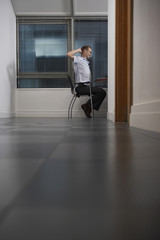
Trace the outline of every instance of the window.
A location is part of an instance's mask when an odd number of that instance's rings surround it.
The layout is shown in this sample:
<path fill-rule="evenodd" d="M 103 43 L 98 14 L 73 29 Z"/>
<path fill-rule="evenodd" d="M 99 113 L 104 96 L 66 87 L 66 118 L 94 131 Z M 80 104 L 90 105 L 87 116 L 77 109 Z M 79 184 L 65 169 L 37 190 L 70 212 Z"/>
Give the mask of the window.
<path fill-rule="evenodd" d="M 107 83 L 107 81 L 101 83 L 99 82 L 95 82 L 96 79 L 102 78 L 104 79 L 108 77 L 108 24 L 107 20 L 83 20 L 77 19 L 74 24 L 75 28 L 75 48 L 78 48 L 84 45 L 88 45 L 92 47 L 92 56 L 89 61 L 90 61 L 90 65 L 92 76 L 92 84 L 95 85 L 100 85 L 105 87 Z"/>
<path fill-rule="evenodd" d="M 70 86 L 67 80 L 67 73 L 71 74 L 73 70 L 71 61 L 68 59 L 66 54 L 73 44 L 72 40 L 74 41 L 75 49 L 85 45 L 90 45 L 92 48 L 93 55 L 90 60 L 90 64 L 92 76 L 93 85 L 99 85 L 105 88 L 106 83 L 95 82 L 96 79 L 103 78 L 107 78 L 108 74 L 107 66 L 108 66 L 108 24 L 107 19 L 97 19 L 87 20 L 74 18 L 74 28 L 71 29 L 71 20 L 69 19 L 39 18 L 33 18 L 17 17 L 17 44 L 18 48 L 17 77 L 17 88 L 66 88 Z"/>
<path fill-rule="evenodd" d="M 18 21 L 18 37 L 19 50 L 18 73 L 18 88 L 37 88 L 64 87 L 68 87 L 68 83 L 66 78 L 68 71 L 68 60 L 66 54 L 68 49 L 69 35 L 69 24 L 66 20 L 62 21 L 52 20 L 52 22 L 46 21 L 42 23 L 42 19 L 35 23 L 33 20 L 31 23 Z"/>
<path fill-rule="evenodd" d="M 54 78 L 20 78 L 20 80 L 18 80 L 18 87 L 21 88 L 65 88 L 69 87 L 69 85 L 67 79 L 68 78 L 56 78 L 58 79 Z"/>
<path fill-rule="evenodd" d="M 19 32 L 20 56 L 19 71 L 24 73 L 25 72 L 67 72 L 67 60 L 66 56 L 67 48 L 67 24 L 19 24 Z"/>

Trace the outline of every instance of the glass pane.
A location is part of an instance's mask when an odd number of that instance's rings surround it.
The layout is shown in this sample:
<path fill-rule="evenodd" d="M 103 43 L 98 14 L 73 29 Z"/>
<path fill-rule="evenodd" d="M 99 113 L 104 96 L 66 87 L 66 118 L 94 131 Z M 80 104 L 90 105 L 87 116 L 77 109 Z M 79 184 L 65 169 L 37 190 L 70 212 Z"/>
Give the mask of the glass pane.
<path fill-rule="evenodd" d="M 19 46 L 20 55 L 19 64 L 20 72 L 68 72 L 68 67 L 66 54 L 67 50 L 67 40 L 68 36 L 67 31 L 67 24 L 19 24 L 19 42 L 20 48 Z"/>
<path fill-rule="evenodd" d="M 57 78 L 59 79 L 40 79 L 36 78 L 32 79 L 20 78 L 22 79 L 18 79 L 17 83 L 17 87 L 20 88 L 69 88 L 70 86 L 68 80 L 69 79 L 62 78 L 64 79 Z"/>
<path fill-rule="evenodd" d="M 92 56 L 89 61 L 90 61 L 90 65 L 92 76 L 93 85 L 106 87 L 107 83 L 108 71 L 108 21 L 106 20 L 76 20 L 75 23 L 75 49 L 82 47 L 84 45 L 88 45 L 92 47 Z M 97 81 L 99 82 L 95 82 L 95 80 L 101 80 L 103 79 L 103 82 Z"/>

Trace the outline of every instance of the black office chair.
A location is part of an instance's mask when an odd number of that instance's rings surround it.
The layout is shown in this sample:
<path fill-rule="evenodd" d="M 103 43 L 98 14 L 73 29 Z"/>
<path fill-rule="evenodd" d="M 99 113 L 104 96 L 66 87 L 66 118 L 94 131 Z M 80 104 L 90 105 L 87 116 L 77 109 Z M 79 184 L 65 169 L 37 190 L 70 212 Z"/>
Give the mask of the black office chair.
<path fill-rule="evenodd" d="M 89 96 L 87 95 L 79 95 L 76 91 L 75 85 L 70 76 L 68 74 L 68 80 L 71 88 L 71 92 L 73 96 L 69 105 L 68 112 L 68 118 L 70 118 L 71 117 L 72 119 L 72 111 L 76 98 L 80 98 L 80 96 Z M 92 111 L 92 115 L 94 118 L 94 111 L 93 107 L 92 96 L 91 83 L 89 82 L 85 82 L 85 84 L 89 86 L 90 92 L 91 107 Z"/>

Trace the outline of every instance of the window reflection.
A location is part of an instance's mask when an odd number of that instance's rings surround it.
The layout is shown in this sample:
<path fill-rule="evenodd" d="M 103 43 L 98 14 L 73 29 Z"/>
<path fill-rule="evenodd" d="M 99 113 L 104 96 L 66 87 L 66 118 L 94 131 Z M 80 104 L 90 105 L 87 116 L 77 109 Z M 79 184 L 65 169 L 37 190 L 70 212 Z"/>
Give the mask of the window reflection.
<path fill-rule="evenodd" d="M 67 29 L 67 24 L 20 24 L 20 30 L 19 28 L 20 37 L 19 41 L 20 47 L 20 72 L 67 72 L 68 68 L 66 53 L 67 51 L 67 40 L 68 36 Z"/>
<path fill-rule="evenodd" d="M 88 45 L 92 47 L 92 56 L 89 61 L 90 61 L 90 65 L 92 76 L 93 85 L 100 85 L 106 87 L 106 82 L 101 83 L 99 82 L 95 83 L 94 80 L 101 78 L 107 78 L 108 76 L 108 21 L 106 20 L 75 20 L 75 48 L 78 48 L 84 45 Z"/>
<path fill-rule="evenodd" d="M 61 87 L 66 88 L 70 87 L 69 86 L 68 80 L 64 78 L 60 78 L 56 79 L 57 78 L 52 79 L 48 78 L 33 78 L 29 79 L 23 78 L 21 78 L 17 80 L 17 87 L 20 88 L 63 88 Z"/>

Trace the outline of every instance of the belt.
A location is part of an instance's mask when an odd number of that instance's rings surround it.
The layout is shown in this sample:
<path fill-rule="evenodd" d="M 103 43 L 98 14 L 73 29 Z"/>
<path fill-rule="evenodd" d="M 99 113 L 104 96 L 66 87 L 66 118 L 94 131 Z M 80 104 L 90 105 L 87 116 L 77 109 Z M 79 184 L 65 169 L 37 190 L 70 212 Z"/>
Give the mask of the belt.
<path fill-rule="evenodd" d="M 83 83 L 81 82 L 76 84 L 81 85 L 87 85 L 92 83 L 89 82 L 85 82 Z"/>
<path fill-rule="evenodd" d="M 84 85 L 84 83 L 78 83 L 78 85 Z"/>

